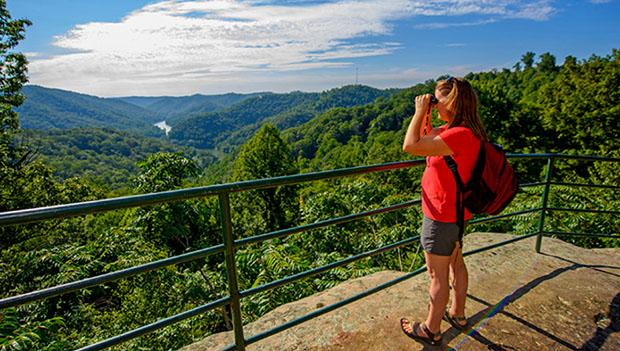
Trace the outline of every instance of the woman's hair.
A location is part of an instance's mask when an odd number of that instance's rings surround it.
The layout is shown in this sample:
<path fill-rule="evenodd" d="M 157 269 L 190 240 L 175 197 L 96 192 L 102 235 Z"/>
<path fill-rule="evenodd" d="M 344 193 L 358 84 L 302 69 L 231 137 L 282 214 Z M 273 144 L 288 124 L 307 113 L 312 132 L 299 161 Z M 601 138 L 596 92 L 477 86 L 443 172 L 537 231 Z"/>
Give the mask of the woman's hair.
<path fill-rule="evenodd" d="M 462 78 L 452 77 L 447 79 L 438 81 L 436 89 L 441 91 L 443 95 L 447 98 L 445 103 L 448 109 L 455 114 L 448 128 L 456 127 L 464 123 L 480 140 L 488 141 L 488 137 L 478 113 L 478 101 L 476 93 L 468 81 Z"/>

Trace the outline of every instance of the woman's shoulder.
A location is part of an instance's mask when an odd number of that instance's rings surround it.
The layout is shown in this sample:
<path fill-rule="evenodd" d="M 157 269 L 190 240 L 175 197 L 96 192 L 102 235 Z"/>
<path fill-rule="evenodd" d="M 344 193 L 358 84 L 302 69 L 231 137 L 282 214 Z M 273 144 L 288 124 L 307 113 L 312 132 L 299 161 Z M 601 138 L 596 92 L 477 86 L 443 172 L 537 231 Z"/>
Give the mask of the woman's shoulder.
<path fill-rule="evenodd" d="M 442 134 L 451 134 L 468 135 L 475 136 L 472 130 L 468 127 L 464 125 L 462 125 L 450 127 L 446 124 L 440 128 Z"/>
<path fill-rule="evenodd" d="M 471 129 L 466 126 L 454 126 L 443 131 L 440 135 L 441 138 L 446 144 L 455 154 L 459 154 L 463 149 L 463 148 L 468 149 L 471 147 L 475 147 L 479 144 L 480 140 L 476 136 Z"/>

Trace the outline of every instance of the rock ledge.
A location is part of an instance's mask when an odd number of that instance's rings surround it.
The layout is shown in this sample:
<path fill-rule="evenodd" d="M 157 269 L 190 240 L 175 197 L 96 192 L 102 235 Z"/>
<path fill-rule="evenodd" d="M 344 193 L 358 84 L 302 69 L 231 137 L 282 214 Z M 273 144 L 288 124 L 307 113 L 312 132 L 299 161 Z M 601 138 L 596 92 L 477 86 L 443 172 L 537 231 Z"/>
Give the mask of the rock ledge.
<path fill-rule="evenodd" d="M 425 316 L 428 297 L 428 276 L 422 274 L 331 312 L 248 346 L 248 350 L 517 350 L 620 350 L 620 249 L 586 250 L 549 237 L 544 239 L 542 254 L 534 253 L 534 237 L 465 258 L 471 278 L 466 312 L 475 326 L 468 334 L 460 333 L 443 322 L 444 344 L 440 347 L 429 347 L 409 339 L 400 331 L 399 320 L 404 316 L 420 319 Z M 385 271 L 344 282 L 333 288 L 279 307 L 244 328 L 246 338 L 327 305 L 341 300 L 405 274 L 394 271 Z M 213 334 L 202 341 L 187 346 L 181 350 L 188 351 L 218 350 L 233 341 L 232 332 Z M 465 250 L 484 246 L 514 237 L 508 234 L 474 233 L 465 237 Z"/>

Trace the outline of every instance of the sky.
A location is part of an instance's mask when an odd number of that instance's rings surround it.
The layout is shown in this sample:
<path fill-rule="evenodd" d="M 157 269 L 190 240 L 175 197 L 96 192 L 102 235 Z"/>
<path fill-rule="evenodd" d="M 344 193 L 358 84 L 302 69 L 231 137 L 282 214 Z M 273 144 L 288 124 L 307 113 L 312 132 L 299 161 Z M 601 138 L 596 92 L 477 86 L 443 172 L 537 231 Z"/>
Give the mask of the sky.
<path fill-rule="evenodd" d="M 27 18 L 34 23 L 26 30 L 26 39 L 16 48 L 29 58 L 29 83 L 104 97 L 123 96 L 173 96 L 235 92 L 243 93 L 261 91 L 320 91 L 358 82 L 379 88 L 406 87 L 446 74 L 460 76 L 473 72 L 513 67 L 525 52 L 552 53 L 560 65 L 569 54 L 583 60 L 593 55 L 605 56 L 620 47 L 620 0 L 496 0 L 287 0 L 7 0 L 7 6 L 13 18 Z"/>

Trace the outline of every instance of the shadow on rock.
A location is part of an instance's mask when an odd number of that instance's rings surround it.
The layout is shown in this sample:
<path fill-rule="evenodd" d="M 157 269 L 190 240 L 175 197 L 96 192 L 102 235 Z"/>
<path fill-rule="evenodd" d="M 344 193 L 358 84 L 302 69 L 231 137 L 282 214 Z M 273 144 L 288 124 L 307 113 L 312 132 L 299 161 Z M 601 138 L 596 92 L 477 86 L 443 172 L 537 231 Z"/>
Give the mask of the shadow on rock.
<path fill-rule="evenodd" d="M 620 293 L 617 293 L 609 305 L 609 310 L 607 318 L 609 319 L 609 325 L 603 329 L 597 325 L 596 333 L 589 340 L 584 343 L 580 350 L 591 351 L 599 350 L 603 345 L 611 333 L 620 332 Z M 598 317 L 602 316 L 595 316 L 595 323 L 599 322 Z"/>

